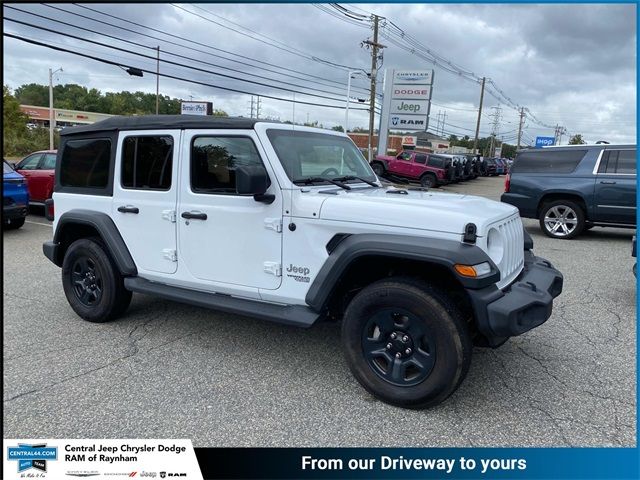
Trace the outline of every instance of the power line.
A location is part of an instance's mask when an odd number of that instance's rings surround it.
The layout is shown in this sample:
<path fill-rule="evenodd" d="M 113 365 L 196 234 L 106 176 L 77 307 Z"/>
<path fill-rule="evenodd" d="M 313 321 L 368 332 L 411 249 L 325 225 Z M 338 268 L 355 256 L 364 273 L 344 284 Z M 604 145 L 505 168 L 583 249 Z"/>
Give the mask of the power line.
<path fill-rule="evenodd" d="M 126 23 L 195 45 L 201 46 L 214 51 L 221 52 L 234 57 L 230 58 L 197 49 L 189 45 L 184 45 L 160 38 L 138 31 L 87 16 L 79 13 L 66 10 L 51 5 L 43 4 L 44 6 L 101 24 L 108 25 L 114 28 L 120 29 L 131 33 L 185 48 L 208 55 L 255 68 L 261 68 L 266 71 L 307 81 L 310 80 L 268 69 L 237 60 L 238 57 L 253 62 L 306 76 L 318 80 L 335 84 L 346 88 L 346 84 L 340 81 L 334 80 L 304 72 L 250 57 L 234 52 L 215 47 L 190 39 L 186 38 L 135 22 L 131 20 L 108 13 L 80 4 L 72 4 L 75 6 Z M 352 87 L 353 90 L 358 89 L 362 91 L 368 92 L 367 89 L 360 87 Z"/>
<path fill-rule="evenodd" d="M 192 70 L 219 76 L 230 79 L 283 91 L 302 94 L 313 97 L 337 101 L 345 101 L 341 98 L 338 98 L 298 91 L 292 89 L 246 79 L 197 67 L 165 59 L 162 60 L 164 64 L 174 65 Z M 61 33 L 54 30 L 5 17 L 5 20 L 29 26 L 37 29 L 46 31 L 78 40 L 123 52 L 145 58 L 155 60 L 155 57 L 139 53 L 112 45 L 109 45 L 98 41 L 86 39 L 69 33 Z"/>
<path fill-rule="evenodd" d="M 92 55 L 85 54 L 71 50 L 66 48 L 58 47 L 30 39 L 6 32 L 3 32 L 3 36 L 16 39 L 28 43 L 40 46 L 54 50 L 72 54 L 104 63 L 120 67 L 131 67 L 136 68 L 145 73 L 156 75 L 156 71 L 137 67 L 121 62 L 112 61 Z M 196 84 L 228 91 L 250 95 L 255 94 L 251 92 L 194 80 L 192 80 L 160 72 L 160 76 L 189 83 Z M 344 109 L 341 106 L 315 103 L 273 96 L 271 95 L 260 94 L 260 97 L 292 103 L 330 108 Z M 353 109 L 356 110 L 368 110 L 366 109 Z"/>
<path fill-rule="evenodd" d="M 283 84 L 318 92 L 325 93 L 332 95 L 341 95 L 332 91 L 324 90 L 275 79 L 254 74 L 253 76 L 261 79 L 278 82 Z M 84 41 L 89 41 L 73 35 L 26 22 L 5 17 L 5 20 L 60 35 L 64 35 Z M 99 33 L 103 36 L 140 47 L 155 50 L 155 48 L 150 46 L 104 33 Z M 234 72 L 244 74 L 248 74 L 248 72 L 204 61 L 205 60 L 198 60 L 199 63 Z M 164 49 L 162 53 L 190 61 L 194 61 L 192 57 L 175 53 Z M 51 21 L 66 25 L 78 29 L 92 33 L 96 33 L 91 30 L 86 28 L 73 25 L 59 20 L 51 19 Z M 109 48 L 112 46 L 100 44 Z M 280 88 L 274 85 L 273 88 Z M 341 98 L 336 98 L 336 100 L 341 100 Z M 7 8 L 13 8 L 8 5 Z M 249 82 L 248 80 L 240 80 Z M 20 11 L 19 9 L 14 9 Z"/>

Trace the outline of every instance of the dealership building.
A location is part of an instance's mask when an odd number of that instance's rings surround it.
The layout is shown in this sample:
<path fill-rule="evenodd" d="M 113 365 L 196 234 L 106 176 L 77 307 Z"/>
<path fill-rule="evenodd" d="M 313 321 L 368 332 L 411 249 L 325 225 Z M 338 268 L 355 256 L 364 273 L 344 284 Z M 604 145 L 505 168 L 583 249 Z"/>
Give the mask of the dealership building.
<path fill-rule="evenodd" d="M 56 126 L 61 127 L 91 124 L 108 118 L 113 115 L 98 113 L 56 108 L 53 109 Z M 21 111 L 29 117 L 29 123 L 41 127 L 49 127 L 50 111 L 48 107 L 43 107 L 28 105 L 20 105 Z"/>

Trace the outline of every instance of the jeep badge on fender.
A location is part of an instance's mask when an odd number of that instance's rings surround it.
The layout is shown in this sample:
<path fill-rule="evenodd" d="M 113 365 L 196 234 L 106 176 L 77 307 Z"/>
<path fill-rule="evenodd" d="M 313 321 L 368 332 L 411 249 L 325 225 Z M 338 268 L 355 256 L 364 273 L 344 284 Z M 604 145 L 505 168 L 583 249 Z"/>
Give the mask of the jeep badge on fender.
<path fill-rule="evenodd" d="M 352 373 L 367 391 L 383 401 L 407 408 L 427 408 L 441 403 L 456 390 L 469 370 L 473 344 L 494 347 L 543 323 L 551 316 L 553 299 L 562 292 L 563 276 L 547 261 L 534 255 L 532 238 L 524 230 L 516 207 L 472 196 L 409 190 L 400 195 L 389 195 L 398 189 L 383 187 L 371 167 L 349 137 L 342 133 L 252 119 L 178 115 L 113 117 L 94 124 L 63 129 L 56 167 L 54 238 L 43 245 L 44 254 L 62 269 L 62 283 L 68 303 L 81 318 L 91 322 L 105 322 L 124 315 L 135 292 L 305 328 L 321 320 L 341 321 L 343 350 Z M 448 158 L 431 158 L 434 170 L 446 170 Z M 435 173 L 425 183 L 440 181 Z"/>

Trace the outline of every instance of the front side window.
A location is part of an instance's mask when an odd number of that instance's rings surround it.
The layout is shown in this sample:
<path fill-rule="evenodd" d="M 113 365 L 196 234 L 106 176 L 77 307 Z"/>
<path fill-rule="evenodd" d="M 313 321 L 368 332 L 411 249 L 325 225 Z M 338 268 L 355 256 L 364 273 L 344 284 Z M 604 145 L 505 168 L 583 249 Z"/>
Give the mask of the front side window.
<path fill-rule="evenodd" d="M 356 176 L 375 182 L 376 177 L 362 154 L 349 138 L 335 135 L 291 130 L 269 129 L 267 134 L 274 149 L 289 178 L 295 182 L 303 182 L 307 179 L 314 179 L 314 183 L 321 179 L 339 179 L 345 177 Z M 357 182 L 360 180 L 345 179 L 344 182 Z"/>
<path fill-rule="evenodd" d="M 39 154 L 34 154 L 26 158 L 19 164 L 18 169 L 21 170 L 33 170 L 37 169 L 37 167 L 41 158 L 42 154 L 38 153 Z"/>
<path fill-rule="evenodd" d="M 65 143 L 61 159 L 60 174 L 60 181 L 62 186 L 86 188 L 106 188 L 109 182 L 109 178 L 111 151 L 111 140 L 106 138 L 97 139 L 70 140 Z"/>
<path fill-rule="evenodd" d="M 150 190 L 169 190 L 171 186 L 173 146 L 173 140 L 171 136 L 130 136 L 123 140 L 121 181 L 123 188 Z"/>
<path fill-rule="evenodd" d="M 598 169 L 598 173 L 616 174 L 636 174 L 636 150 L 609 150 L 604 152 Z"/>
<path fill-rule="evenodd" d="M 211 136 L 204 136 L 193 139 L 191 154 L 191 188 L 195 193 L 236 194 L 235 169 L 241 166 L 264 166 L 253 142 L 249 137 Z"/>

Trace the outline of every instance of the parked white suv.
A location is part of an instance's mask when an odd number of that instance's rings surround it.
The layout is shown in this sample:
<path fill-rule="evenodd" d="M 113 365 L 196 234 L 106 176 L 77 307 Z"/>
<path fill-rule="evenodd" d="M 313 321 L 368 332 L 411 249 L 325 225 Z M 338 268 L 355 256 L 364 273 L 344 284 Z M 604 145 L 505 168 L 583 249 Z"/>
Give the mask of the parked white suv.
<path fill-rule="evenodd" d="M 320 319 L 341 320 L 344 351 L 353 374 L 367 390 L 387 403 L 414 408 L 437 405 L 453 393 L 468 372 L 473 344 L 495 347 L 549 319 L 553 300 L 562 290 L 562 275 L 545 260 L 532 255 L 532 241 L 523 228 L 516 207 L 476 197 L 381 186 L 363 155 L 345 134 L 249 119 L 184 116 L 153 116 L 145 117 L 114 117 L 92 125 L 63 129 L 56 170 L 54 239 L 43 245 L 45 255 L 62 269 L 62 282 L 68 302 L 79 316 L 91 322 L 104 322 L 125 313 L 133 291 L 307 328 Z"/>

